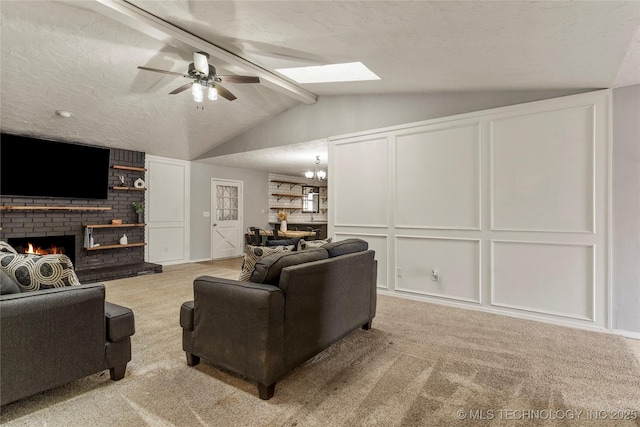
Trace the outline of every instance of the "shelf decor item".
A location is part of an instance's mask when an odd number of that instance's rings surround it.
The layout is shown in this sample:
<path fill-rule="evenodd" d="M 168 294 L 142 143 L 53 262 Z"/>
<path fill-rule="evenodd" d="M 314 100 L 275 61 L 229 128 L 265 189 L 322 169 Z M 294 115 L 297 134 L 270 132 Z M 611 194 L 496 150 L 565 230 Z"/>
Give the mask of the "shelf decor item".
<path fill-rule="evenodd" d="M 128 244 L 128 240 L 126 235 L 124 233 L 123 236 L 120 238 L 119 243 L 122 245 L 126 245 Z"/>
<path fill-rule="evenodd" d="M 282 210 L 278 211 L 277 215 L 281 222 L 280 226 L 280 230 L 284 232 L 288 231 L 287 230 L 287 224 L 288 214 L 285 210 Z"/>
<path fill-rule="evenodd" d="M 145 181 L 140 178 L 137 179 L 133 182 L 135 188 L 141 189 L 145 187 Z"/>
<path fill-rule="evenodd" d="M 132 202 L 132 205 L 137 215 L 137 223 L 143 223 L 143 214 L 145 206 L 144 202 Z"/>
<path fill-rule="evenodd" d="M 122 219 L 112 219 L 111 222 L 111 224 L 115 225 L 119 225 L 122 224 Z"/>

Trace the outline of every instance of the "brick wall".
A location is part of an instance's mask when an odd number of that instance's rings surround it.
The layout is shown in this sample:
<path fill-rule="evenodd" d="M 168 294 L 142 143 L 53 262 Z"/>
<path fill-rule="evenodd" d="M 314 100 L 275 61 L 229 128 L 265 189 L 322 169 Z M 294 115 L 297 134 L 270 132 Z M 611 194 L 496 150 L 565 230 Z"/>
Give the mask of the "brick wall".
<path fill-rule="evenodd" d="M 112 187 L 121 185 L 119 176 L 124 175 L 126 185 L 132 187 L 135 179 L 144 177 L 144 172 L 110 169 L 108 200 L 6 197 L 0 195 L 0 203 L 4 206 L 8 205 L 29 206 L 70 206 L 111 207 L 106 211 L 12 211 L 2 210 L 0 220 L 0 239 L 5 240 L 12 237 L 22 237 L 60 235 L 73 235 L 75 239 L 75 267 L 77 271 L 99 267 L 117 266 L 144 262 L 144 246 L 90 251 L 84 250 L 84 224 L 109 224 L 113 218 L 122 219 L 123 223 L 136 223 L 137 217 L 131 205 L 132 201 L 144 201 L 144 191 L 114 191 Z M 144 242 L 145 234 L 144 227 L 131 227 L 133 228 L 94 229 L 94 242 L 102 245 L 117 244 L 122 235 L 126 233 L 129 243 Z M 118 149 L 110 149 L 110 165 L 144 167 L 145 153 Z M 73 185 L 73 183 L 61 183 L 61 185 Z"/>

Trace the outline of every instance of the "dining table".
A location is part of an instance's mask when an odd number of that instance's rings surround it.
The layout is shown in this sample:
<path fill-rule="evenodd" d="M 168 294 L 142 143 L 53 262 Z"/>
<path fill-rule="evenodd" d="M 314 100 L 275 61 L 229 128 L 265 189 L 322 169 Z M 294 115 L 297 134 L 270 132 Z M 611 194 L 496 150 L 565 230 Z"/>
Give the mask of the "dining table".
<path fill-rule="evenodd" d="M 312 231 L 296 230 L 288 230 L 286 231 L 278 231 L 279 237 L 294 238 L 316 237 L 316 232 Z M 274 236 L 273 230 L 268 230 L 260 229 L 260 236 Z"/>

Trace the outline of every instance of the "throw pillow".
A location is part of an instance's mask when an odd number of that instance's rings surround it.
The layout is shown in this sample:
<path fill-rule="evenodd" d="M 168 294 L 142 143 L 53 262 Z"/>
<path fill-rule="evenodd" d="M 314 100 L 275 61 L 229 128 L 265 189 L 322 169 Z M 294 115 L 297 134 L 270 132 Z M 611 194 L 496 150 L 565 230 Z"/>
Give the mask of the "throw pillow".
<path fill-rule="evenodd" d="M 257 261 L 251 278 L 251 282 L 275 285 L 279 284 L 280 275 L 283 268 L 328 258 L 328 254 L 326 250 L 317 248 L 299 252 L 287 251 L 265 257 Z"/>
<path fill-rule="evenodd" d="M 77 286 L 81 285 L 74 271 L 73 265 L 71 261 L 66 255 L 60 254 L 43 255 L 17 254 L 5 252 L 0 252 L 0 269 L 19 285 L 22 291 L 34 291 L 42 289 L 71 286 Z"/>
<path fill-rule="evenodd" d="M 293 250 L 294 246 L 291 245 L 287 246 L 280 246 L 268 247 L 247 245 L 246 247 L 244 259 L 242 266 L 242 270 L 239 279 L 241 281 L 250 281 L 251 276 L 255 267 L 257 261 L 266 256 L 276 253 Z"/>
<path fill-rule="evenodd" d="M 326 244 L 322 247 L 329 253 L 330 258 L 338 256 L 362 251 L 366 251 L 368 248 L 368 243 L 361 239 L 353 238 L 343 240 Z"/>
<path fill-rule="evenodd" d="M 301 246 L 302 247 L 298 249 L 304 250 L 304 249 L 321 247 L 326 244 L 331 242 L 332 238 L 330 236 L 329 238 L 321 240 L 315 240 L 309 241 L 301 240 L 300 242 Z"/>
<path fill-rule="evenodd" d="M 6 242 L 4 241 L 0 241 L 0 252 L 8 252 L 16 254 L 17 252 L 15 249 Z"/>

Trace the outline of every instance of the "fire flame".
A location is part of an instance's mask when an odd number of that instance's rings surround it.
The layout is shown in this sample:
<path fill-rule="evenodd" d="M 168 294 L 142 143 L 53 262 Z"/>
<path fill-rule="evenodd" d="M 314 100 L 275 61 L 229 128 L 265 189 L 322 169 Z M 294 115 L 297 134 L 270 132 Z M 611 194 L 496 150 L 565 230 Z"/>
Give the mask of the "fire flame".
<path fill-rule="evenodd" d="M 40 247 L 34 248 L 33 244 L 32 243 L 28 243 L 28 248 L 25 253 L 32 254 L 44 255 L 51 254 L 62 254 L 63 252 L 64 251 L 60 250 L 54 245 L 47 249 L 43 249 Z"/>

